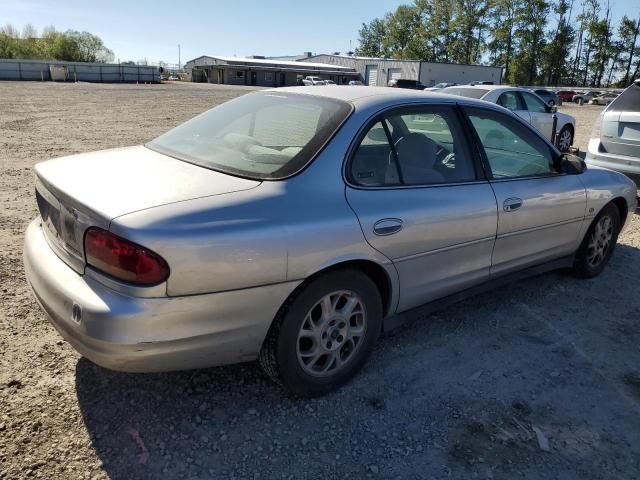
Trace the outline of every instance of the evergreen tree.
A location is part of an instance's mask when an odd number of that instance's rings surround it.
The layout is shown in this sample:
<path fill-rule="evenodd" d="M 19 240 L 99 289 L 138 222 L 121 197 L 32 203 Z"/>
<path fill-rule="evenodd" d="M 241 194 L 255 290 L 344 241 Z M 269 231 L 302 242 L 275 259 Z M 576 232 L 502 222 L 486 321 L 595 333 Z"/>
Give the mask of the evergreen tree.
<path fill-rule="evenodd" d="M 557 23 L 555 31 L 549 33 L 551 39 L 544 48 L 543 71 L 543 81 L 549 86 L 561 84 L 569 75 L 569 63 L 570 51 L 575 40 L 575 31 L 570 22 L 570 17 L 571 5 L 568 0 L 559 0 L 554 7 L 554 11 L 558 16 Z"/>
<path fill-rule="evenodd" d="M 621 20 L 618 29 L 618 34 L 620 46 L 620 54 L 618 58 L 618 66 L 621 70 L 622 76 L 620 80 L 620 86 L 626 87 L 637 75 L 637 67 L 634 74 L 632 68 L 636 65 L 640 65 L 640 45 L 638 42 L 640 39 L 640 16 L 636 22 L 625 15 Z"/>
<path fill-rule="evenodd" d="M 378 57 L 383 56 L 382 46 L 386 33 L 386 28 L 384 20 L 377 18 L 374 19 L 368 24 L 363 23 L 361 28 L 359 31 L 359 45 L 356 49 L 356 54 L 361 56 Z"/>
<path fill-rule="evenodd" d="M 505 79 L 510 77 L 511 69 L 516 43 L 514 33 L 516 26 L 516 4 L 511 0 L 494 0 L 493 7 L 490 12 L 490 23 L 492 27 L 492 35 L 488 45 L 490 62 L 495 65 L 504 67 L 503 75 Z"/>
<path fill-rule="evenodd" d="M 515 84 L 534 85 L 538 78 L 542 55 L 546 44 L 545 37 L 546 20 L 549 12 L 549 5 L 546 0 L 529 0 L 517 4 L 516 11 L 516 28 L 513 35 L 518 41 L 518 52 L 514 61 L 513 69 L 508 80 Z"/>

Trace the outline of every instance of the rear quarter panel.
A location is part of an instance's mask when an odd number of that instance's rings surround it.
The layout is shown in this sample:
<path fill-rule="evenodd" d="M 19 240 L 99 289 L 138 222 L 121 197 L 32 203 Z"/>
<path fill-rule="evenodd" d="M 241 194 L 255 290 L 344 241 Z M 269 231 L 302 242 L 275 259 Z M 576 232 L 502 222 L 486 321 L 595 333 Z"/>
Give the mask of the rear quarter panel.
<path fill-rule="evenodd" d="M 357 218 L 346 202 L 342 168 L 343 159 L 359 121 L 350 119 L 312 163 L 298 175 L 282 181 L 265 181 L 254 189 L 198 199 L 157 207 L 116 218 L 110 226 L 112 232 L 152 249 L 166 259 L 171 269 L 166 292 L 171 296 L 226 291 L 307 278 L 320 270 L 345 261 L 364 260 L 375 262 L 387 271 L 395 293 L 397 289 L 397 275 L 391 261 L 370 246 L 365 240 Z"/>

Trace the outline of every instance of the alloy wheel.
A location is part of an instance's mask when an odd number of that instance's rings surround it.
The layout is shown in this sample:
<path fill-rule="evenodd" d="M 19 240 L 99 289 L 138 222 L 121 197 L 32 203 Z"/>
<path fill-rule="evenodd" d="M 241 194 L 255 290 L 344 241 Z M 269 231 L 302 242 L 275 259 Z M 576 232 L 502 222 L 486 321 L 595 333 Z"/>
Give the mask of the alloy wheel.
<path fill-rule="evenodd" d="M 566 128 L 564 129 L 563 129 L 560 135 L 559 142 L 559 146 L 561 151 L 565 151 L 568 150 L 571 145 L 572 135 L 570 130 Z"/>
<path fill-rule="evenodd" d="M 597 267 L 606 257 L 611 247 L 611 242 L 613 238 L 613 232 L 614 224 L 612 218 L 606 214 L 597 223 L 587 246 L 587 261 L 591 267 Z"/>
<path fill-rule="evenodd" d="M 342 370 L 350 361 L 360 346 L 365 334 L 367 320 L 363 302 L 357 294 L 351 291 L 343 290 L 330 293 L 321 298 L 306 314 L 299 331 L 297 341 L 297 357 L 300 365 L 305 372 L 313 376 L 324 377 L 333 375 Z"/>

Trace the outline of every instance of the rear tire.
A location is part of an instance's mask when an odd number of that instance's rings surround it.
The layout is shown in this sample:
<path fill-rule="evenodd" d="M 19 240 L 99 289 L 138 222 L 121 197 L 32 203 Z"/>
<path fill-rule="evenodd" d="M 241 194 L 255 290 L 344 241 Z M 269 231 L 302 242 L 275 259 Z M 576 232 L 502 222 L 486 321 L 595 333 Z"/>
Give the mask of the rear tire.
<path fill-rule="evenodd" d="M 609 261 L 614 251 L 620 229 L 620 215 L 617 207 L 613 204 L 609 203 L 600 212 L 595 218 L 589 228 L 577 252 L 574 262 L 573 273 L 580 278 L 591 278 L 600 274 Z"/>
<path fill-rule="evenodd" d="M 302 397 L 316 397 L 337 389 L 351 379 L 360 369 L 372 351 L 381 331 L 383 313 L 381 296 L 374 282 L 365 274 L 356 270 L 338 270 L 320 275 L 311 281 L 285 303 L 276 317 L 260 352 L 259 363 L 270 378 L 291 392 Z"/>

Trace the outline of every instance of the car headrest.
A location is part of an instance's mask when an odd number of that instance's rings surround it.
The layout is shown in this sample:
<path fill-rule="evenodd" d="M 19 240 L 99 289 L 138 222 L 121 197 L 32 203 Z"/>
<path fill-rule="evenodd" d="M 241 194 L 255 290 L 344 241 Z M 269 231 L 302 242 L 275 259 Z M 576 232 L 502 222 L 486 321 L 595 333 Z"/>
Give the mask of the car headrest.
<path fill-rule="evenodd" d="M 395 147 L 404 181 L 408 184 L 423 184 L 438 183 L 444 180 L 443 175 L 435 169 L 437 158 L 438 144 L 431 139 L 421 134 L 415 133 L 411 133 L 402 137 L 396 142 Z M 399 173 L 395 161 L 390 157 L 385 179 L 388 184 L 395 184 L 399 183 Z"/>
<path fill-rule="evenodd" d="M 436 142 L 422 134 L 416 133 L 411 133 L 402 137 L 396 142 L 395 147 L 399 160 L 402 165 L 407 165 L 418 166 L 424 168 L 432 168 L 436 160 L 438 147 Z"/>

